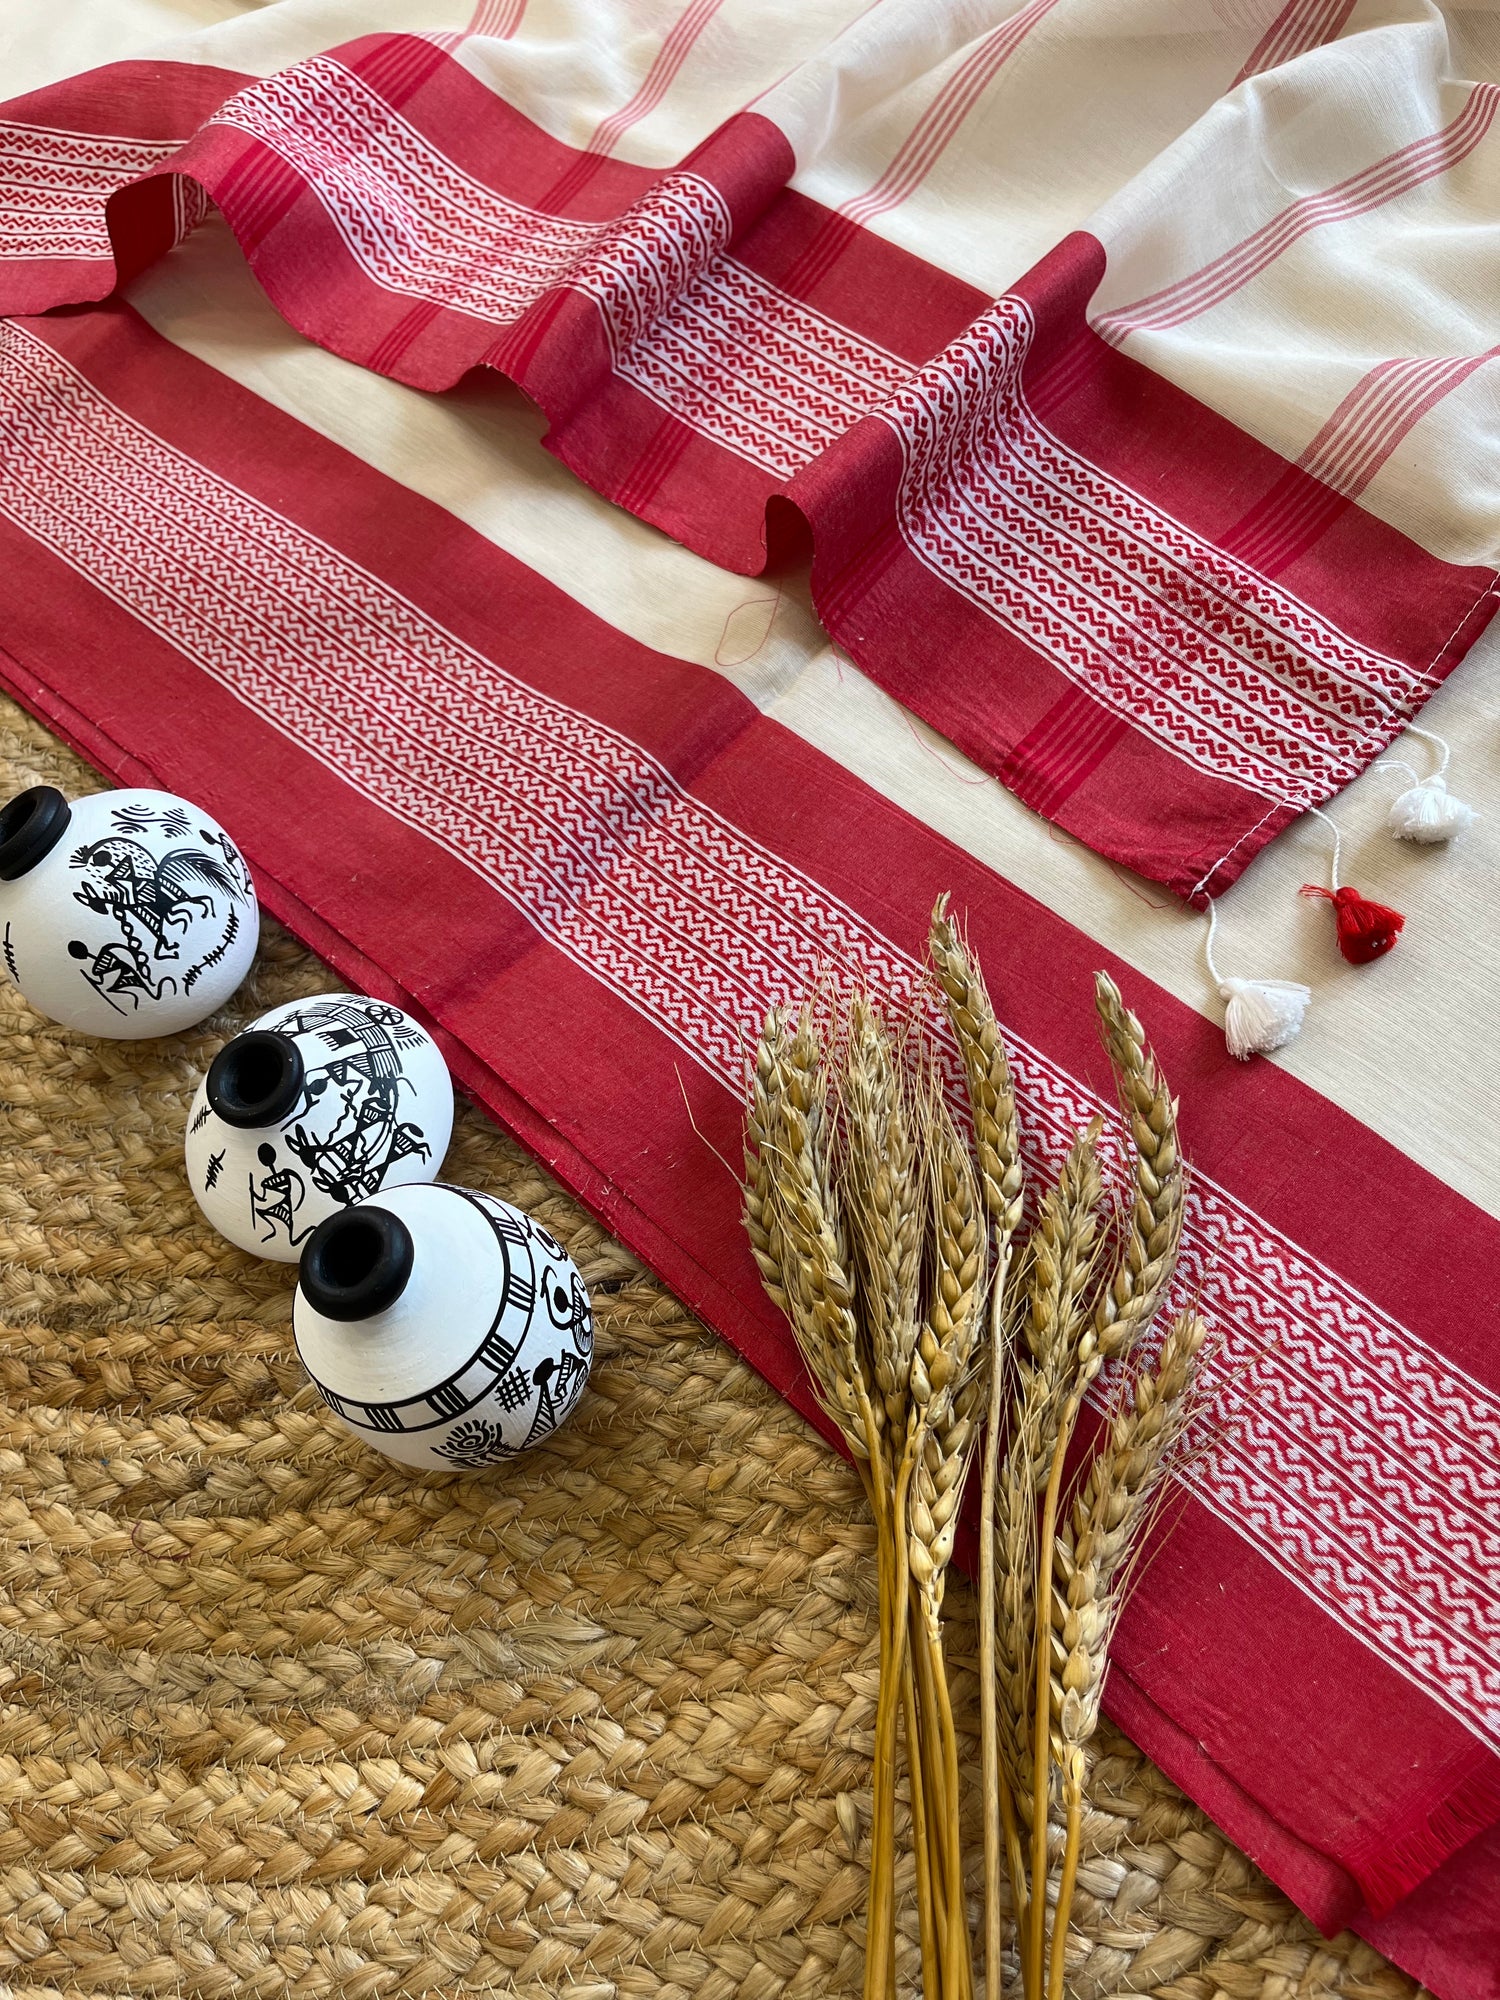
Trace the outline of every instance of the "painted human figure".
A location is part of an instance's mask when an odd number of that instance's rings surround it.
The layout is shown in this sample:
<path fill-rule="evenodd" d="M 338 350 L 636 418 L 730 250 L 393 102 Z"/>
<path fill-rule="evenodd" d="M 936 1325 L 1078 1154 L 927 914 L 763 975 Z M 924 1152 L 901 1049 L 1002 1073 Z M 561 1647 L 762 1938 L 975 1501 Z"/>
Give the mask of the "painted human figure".
<path fill-rule="evenodd" d="M 412 1155 L 426 1159 L 431 1151 L 419 1127 L 409 1122 L 394 1123 L 392 1113 L 401 1078 L 393 1082 L 345 1090 L 338 1121 L 325 1138 L 317 1138 L 300 1125 L 287 1132 L 286 1143 L 308 1169 L 316 1186 L 343 1203 L 352 1203 L 377 1192 L 392 1164 Z"/>
<path fill-rule="evenodd" d="M 117 1012 L 126 1013 L 127 1009 L 119 1004 L 120 997 L 129 999 L 130 1009 L 138 1008 L 141 996 L 153 999 L 162 997 L 169 989 L 175 989 L 176 981 L 168 977 L 153 981 L 148 970 L 148 964 L 127 934 L 126 939 L 108 941 L 94 952 L 81 940 L 71 940 L 67 947 L 69 955 L 80 962 L 87 961 L 83 976 Z"/>
<path fill-rule="evenodd" d="M 285 1229 L 288 1240 L 294 1245 L 313 1232 L 310 1225 L 299 1232 L 295 1226 L 295 1217 L 306 1196 L 306 1183 L 296 1169 L 289 1166 L 278 1167 L 276 1149 L 269 1143 L 263 1143 L 257 1150 L 257 1159 L 267 1171 L 264 1179 L 257 1185 L 253 1172 L 249 1177 L 251 1211 L 255 1222 L 269 1225 L 262 1241 L 269 1242 L 274 1240 L 278 1227 Z"/>

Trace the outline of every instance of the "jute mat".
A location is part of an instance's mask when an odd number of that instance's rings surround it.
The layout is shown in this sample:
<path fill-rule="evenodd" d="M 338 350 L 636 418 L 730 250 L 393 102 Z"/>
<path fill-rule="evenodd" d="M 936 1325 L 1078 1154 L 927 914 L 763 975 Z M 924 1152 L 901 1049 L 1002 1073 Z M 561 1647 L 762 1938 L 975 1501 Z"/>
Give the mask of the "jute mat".
<path fill-rule="evenodd" d="M 160 1043 L 92 1043 L 49 1026 L 0 986 L 0 1372 L 0 1977 L 15 1995 L 166 1995 L 367 2000 L 486 1991 L 552 2000 L 793 2000 L 859 1991 L 868 1766 L 876 1667 L 869 1531 L 852 1475 L 791 1411 L 482 1116 L 461 1112 L 445 1177 L 499 1192 L 540 1215 L 579 1261 L 596 1299 L 600 1357 L 582 1411 L 551 1445 L 490 1475 L 412 1476 L 337 1431 L 305 1383 L 290 1340 L 291 1270 L 233 1251 L 200 1219 L 180 1172 L 182 1121 L 198 1075 L 224 1037 L 264 1007 L 337 983 L 319 962 L 270 925 L 252 981 L 203 1031 Z M 1096 1775 L 1078 1917 L 1076 1996 L 1143 1990 L 1176 2000 L 1287 2000 L 1306 1995 L 1409 2000 L 1415 1987 L 1350 1935 L 1328 1944 L 1124 1739 L 1112 1738 Z M 34 781 L 97 790 L 97 778 L 8 703 L 0 707 L 0 798 Z M 917 1990 L 909 1937 L 902 1993 Z M 967 1650 L 960 1590 L 955 1651 Z"/>

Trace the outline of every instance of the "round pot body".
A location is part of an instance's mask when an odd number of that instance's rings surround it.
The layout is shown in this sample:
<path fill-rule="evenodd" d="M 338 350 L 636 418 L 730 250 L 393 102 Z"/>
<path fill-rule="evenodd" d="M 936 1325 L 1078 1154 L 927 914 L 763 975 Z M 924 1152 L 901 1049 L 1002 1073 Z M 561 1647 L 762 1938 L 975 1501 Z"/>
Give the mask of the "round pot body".
<path fill-rule="evenodd" d="M 361 1441 L 408 1466 L 479 1470 L 519 1453 L 550 1435 L 577 1406 L 592 1362 L 593 1330 L 587 1291 L 573 1262 L 545 1229 L 508 1203 L 476 1191 L 438 1184 L 396 1188 L 323 1224 L 304 1255 L 294 1307 L 294 1334 L 301 1360 L 329 1408 Z"/>
<path fill-rule="evenodd" d="M 319 1223 L 337 1211 L 406 1183 L 431 1181 L 440 1170 L 453 1128 L 453 1090 L 446 1064 L 432 1039 L 417 1022 L 393 1005 L 350 993 L 296 1000 L 267 1012 L 221 1050 L 195 1095 L 186 1126 L 185 1157 L 188 1180 L 201 1209 L 220 1234 L 254 1255 L 295 1263 Z"/>
<path fill-rule="evenodd" d="M 180 797 L 152 790 L 122 790 L 91 795 L 69 804 L 51 787 L 35 787 L 0 808 L 0 956 L 10 977 L 37 1011 L 70 1028 L 107 1038 L 136 1039 L 178 1032 L 206 1018 L 234 992 L 248 971 L 258 942 L 259 914 L 251 877 L 239 850 L 213 819 Z"/>

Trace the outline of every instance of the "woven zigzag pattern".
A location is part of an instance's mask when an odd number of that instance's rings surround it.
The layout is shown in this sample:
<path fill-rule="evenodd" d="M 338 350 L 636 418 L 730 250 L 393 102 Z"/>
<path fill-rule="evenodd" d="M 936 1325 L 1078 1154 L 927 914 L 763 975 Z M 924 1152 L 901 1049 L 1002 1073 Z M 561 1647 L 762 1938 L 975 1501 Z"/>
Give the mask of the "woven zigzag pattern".
<path fill-rule="evenodd" d="M 64 133 L 13 121 L 0 121 L 0 256 L 11 258 L 104 258 L 112 254 L 103 203 L 125 181 L 146 172 L 177 149 L 176 141 L 154 141 L 109 134 Z"/>
<path fill-rule="evenodd" d="M 738 1089 L 745 1027 L 776 1000 L 816 984 L 828 957 L 896 1000 L 915 992 L 920 967 L 832 895 L 695 798 L 637 744 L 506 674 L 339 552 L 130 421 L 32 332 L 0 327 L 0 408 L 8 417 L 13 471 L 0 508 L 366 795 L 410 823 L 439 828 L 552 945 L 642 1010 L 684 1050 Z M 1201 1497 L 1357 1637 L 1487 1742 L 1500 1736 L 1500 1665 L 1485 1611 L 1493 1559 L 1456 1564 L 1451 1495 L 1496 1498 L 1496 1401 L 1204 1178 L 1196 1194 L 1214 1255 L 1183 1281 L 1226 1333 L 1222 1443 L 1194 1474 Z M 1106 1107 L 1038 1050 L 1015 1049 L 1026 1126 L 1059 1157 L 1079 1124 Z M 1333 1490 L 1318 1451 L 1329 1442 L 1360 1478 Z"/>
<path fill-rule="evenodd" d="M 526 1206 L 566 1243 L 595 1291 L 601 1358 L 579 1415 L 549 1445 L 492 1477 L 410 1475 L 363 1452 L 315 1403 L 290 1346 L 290 1273 L 231 1250 L 200 1219 L 180 1173 L 181 1132 L 197 1073 L 223 1038 L 264 1008 L 337 982 L 271 925 L 252 982 L 203 1031 L 162 1043 L 94 1045 L 49 1027 L 0 985 L 0 1453 L 0 1979 L 17 2000 L 168 1992 L 214 2000 L 460 2000 L 486 1990 L 529 2000 L 833 2000 L 859 1992 L 868 1765 L 877 1658 L 868 1530 L 852 1475 L 730 1350 L 707 1335 L 494 1128 L 462 1111 L 447 1172 Z M 1411 2000 L 1413 1986 L 1350 1936 L 1327 1944 L 1129 1745 L 1113 1737 L 1095 1775 L 1075 1939 L 1078 2000 L 1129 1990 L 1184 2000 Z M 45 781 L 75 795 L 98 781 L 8 702 L 0 702 L 0 796 Z M 955 1591 L 956 1659 L 970 1657 L 966 1592 Z M 917 1992 L 914 1936 L 903 1933 L 901 2000 Z M 973 1766 L 973 1687 L 956 1689 Z"/>

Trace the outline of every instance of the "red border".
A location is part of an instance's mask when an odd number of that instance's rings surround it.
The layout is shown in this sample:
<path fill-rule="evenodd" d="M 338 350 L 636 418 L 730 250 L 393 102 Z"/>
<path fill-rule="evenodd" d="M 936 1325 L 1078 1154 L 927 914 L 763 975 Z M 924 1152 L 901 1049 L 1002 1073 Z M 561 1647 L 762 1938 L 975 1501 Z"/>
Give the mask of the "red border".
<path fill-rule="evenodd" d="M 115 195 L 107 219 L 126 276 L 171 242 L 161 188 L 189 175 L 220 205 L 268 296 L 293 326 L 342 356 L 420 389 L 444 390 L 479 365 L 503 371 L 537 401 L 550 422 L 546 445 L 598 491 L 718 563 L 752 574 L 812 534 L 814 599 L 829 631 L 864 670 L 1005 782 L 1028 804 L 1113 860 L 1198 900 L 1229 886 L 1295 810 L 1183 763 L 922 567 L 894 527 L 900 447 L 884 421 L 868 416 L 787 482 L 691 430 L 613 373 L 599 310 L 579 292 L 549 293 L 509 328 L 385 291 L 363 272 L 310 185 L 278 154 L 233 127 L 199 128 L 176 157 Z M 1093 335 L 1083 315 L 1104 268 L 1102 246 L 1080 234 L 1059 245 L 1015 289 L 1031 306 L 1039 333 L 1024 374 L 1029 397 L 1062 442 L 1223 549 L 1296 470 L 1226 420 Z M 797 299 L 917 365 L 951 342 L 990 302 L 962 282 L 788 190 L 792 151 L 774 123 L 749 112 L 732 119 L 682 164 L 717 187 L 732 215 L 734 257 Z M 428 39 L 377 34 L 339 47 L 337 56 L 470 175 L 542 212 L 592 221 L 619 215 L 665 176 L 567 147 L 539 130 Z M 1315 535 L 1281 568 L 1279 584 L 1363 643 L 1411 667 L 1414 711 L 1484 628 L 1496 605 L 1491 571 L 1443 563 L 1362 509 L 1330 493 Z M 18 101 L 34 121 L 126 115 L 173 133 L 188 130 L 189 99 L 204 117 L 238 78 L 171 65 L 123 65 Z M 106 276 L 93 264 L 48 286 L 0 266 L 0 311 L 103 296 Z M 1394 712 L 1372 756 L 1402 729 L 1408 714 Z"/>
<path fill-rule="evenodd" d="M 905 950 L 918 951 L 935 892 L 947 886 L 969 918 L 1012 1028 L 1074 1074 L 1108 1086 L 1088 1004 L 1092 969 L 1102 961 L 1145 1015 L 1183 1102 L 1187 1144 L 1198 1165 L 1463 1368 L 1495 1381 L 1493 1330 L 1482 1319 L 1500 1260 L 1500 1226 L 1281 1070 L 1232 1064 L 1218 1031 L 1054 915 L 760 714 L 719 676 L 640 647 L 447 515 L 167 344 L 118 306 L 30 325 L 141 422 L 377 572 L 465 640 L 650 749 L 693 794 L 822 885 Z M 732 1096 L 630 1008 L 554 951 L 464 865 L 371 805 L 38 546 L 4 526 L 0 586 L 11 690 L 108 772 L 195 795 L 242 841 L 272 908 L 355 982 L 409 1006 L 437 1030 L 460 1080 L 802 1410 L 810 1403 L 786 1330 L 761 1295 L 739 1231 L 737 1191 L 710 1149 L 735 1157 L 740 1115 Z M 1209 1798 L 1230 1832 L 1330 1929 L 1358 1914 L 1357 1868 L 1369 1886 L 1409 1887 L 1460 1841 L 1431 1833 L 1454 1802 L 1494 1795 L 1500 1763 L 1347 1635 L 1214 1518 L 1192 1503 L 1154 1561 L 1121 1630 L 1116 1708 L 1163 1767 Z M 1391 1229 L 1404 1216 L 1422 1217 L 1421 1241 Z M 1306 1699 L 1325 1682 L 1343 1690 L 1339 1703 Z M 1214 1779 L 1197 1745 L 1212 1745 Z"/>

